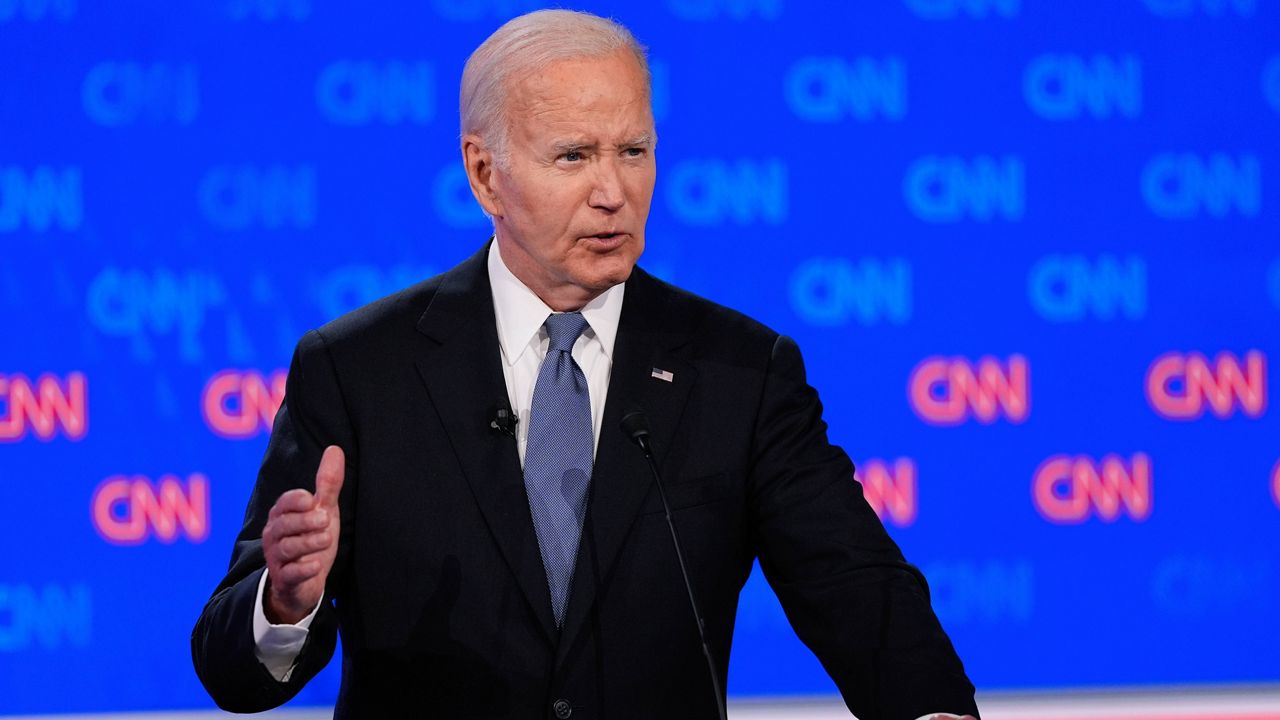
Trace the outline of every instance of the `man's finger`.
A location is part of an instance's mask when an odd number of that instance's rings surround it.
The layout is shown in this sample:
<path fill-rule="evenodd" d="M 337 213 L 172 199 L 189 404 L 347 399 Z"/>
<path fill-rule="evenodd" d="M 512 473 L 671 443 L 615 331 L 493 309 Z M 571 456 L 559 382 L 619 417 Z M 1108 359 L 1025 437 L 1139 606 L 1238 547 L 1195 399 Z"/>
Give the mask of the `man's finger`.
<path fill-rule="evenodd" d="M 309 560 L 304 562 L 292 562 L 284 565 L 271 575 L 274 583 L 283 588 L 298 585 L 313 578 L 319 574 L 321 567 L 319 561 Z"/>
<path fill-rule="evenodd" d="M 274 547 L 275 558 L 284 563 L 291 562 L 326 549 L 331 545 L 332 539 L 327 530 L 303 535 L 291 535 L 280 540 Z"/>
<path fill-rule="evenodd" d="M 316 503 L 313 494 L 303 489 L 295 488 L 282 494 L 273 505 L 269 513 L 269 518 L 273 519 L 287 513 L 304 512 L 311 510 Z"/>
<path fill-rule="evenodd" d="M 325 449 L 316 477 L 316 495 L 317 507 L 324 508 L 336 508 L 339 493 L 343 485 L 345 468 L 345 456 L 343 450 L 334 444 Z"/>
<path fill-rule="evenodd" d="M 328 512 L 321 509 L 316 509 L 303 512 L 289 512 L 272 519 L 269 526 L 264 532 L 264 537 L 268 532 L 272 535 L 272 539 L 276 540 L 293 535 L 298 535 L 325 529 L 328 527 Z"/>

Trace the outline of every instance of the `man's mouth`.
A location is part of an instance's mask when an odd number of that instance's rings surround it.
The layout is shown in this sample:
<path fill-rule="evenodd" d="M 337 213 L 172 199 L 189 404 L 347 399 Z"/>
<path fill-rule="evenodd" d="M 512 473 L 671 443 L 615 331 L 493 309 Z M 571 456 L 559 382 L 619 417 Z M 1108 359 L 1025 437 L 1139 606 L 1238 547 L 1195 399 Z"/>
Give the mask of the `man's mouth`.
<path fill-rule="evenodd" d="M 606 251 L 610 252 L 624 244 L 629 236 L 626 232 L 614 232 L 606 231 L 583 236 L 582 239 L 586 241 L 590 247 L 598 251 Z"/>

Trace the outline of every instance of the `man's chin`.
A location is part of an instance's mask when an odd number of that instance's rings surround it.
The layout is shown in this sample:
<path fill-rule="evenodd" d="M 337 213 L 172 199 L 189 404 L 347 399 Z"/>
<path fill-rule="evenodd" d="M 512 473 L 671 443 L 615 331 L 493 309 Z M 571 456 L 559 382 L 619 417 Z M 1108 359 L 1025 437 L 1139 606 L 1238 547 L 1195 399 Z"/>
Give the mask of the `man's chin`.
<path fill-rule="evenodd" d="M 585 272 L 579 275 L 580 285 L 601 292 L 615 285 L 625 282 L 630 276 L 639 257 L 630 253 L 626 254 L 615 253 L 605 257 L 594 258 Z"/>
<path fill-rule="evenodd" d="M 618 284 L 625 283 L 635 268 L 637 262 L 634 258 L 624 260 L 620 258 L 611 258 L 608 268 L 599 268 L 589 280 L 588 286 L 602 292 Z"/>

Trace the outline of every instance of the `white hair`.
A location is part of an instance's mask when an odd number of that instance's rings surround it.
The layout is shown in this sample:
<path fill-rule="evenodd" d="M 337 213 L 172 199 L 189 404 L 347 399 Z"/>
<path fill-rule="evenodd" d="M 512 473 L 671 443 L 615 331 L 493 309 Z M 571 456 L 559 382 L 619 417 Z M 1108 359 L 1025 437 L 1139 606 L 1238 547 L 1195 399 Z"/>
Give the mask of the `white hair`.
<path fill-rule="evenodd" d="M 507 140 L 510 119 L 506 115 L 507 98 L 511 82 L 525 74 L 543 69 L 556 62 L 570 59 L 604 57 L 622 49 L 630 51 L 635 57 L 646 78 L 646 93 L 651 97 L 650 78 L 645 49 L 625 27 L 615 21 L 584 12 L 559 9 L 533 11 L 508 21 L 487 38 L 470 56 L 462 73 L 459 104 L 461 135 L 472 133 L 479 135 L 499 165 L 507 165 Z"/>

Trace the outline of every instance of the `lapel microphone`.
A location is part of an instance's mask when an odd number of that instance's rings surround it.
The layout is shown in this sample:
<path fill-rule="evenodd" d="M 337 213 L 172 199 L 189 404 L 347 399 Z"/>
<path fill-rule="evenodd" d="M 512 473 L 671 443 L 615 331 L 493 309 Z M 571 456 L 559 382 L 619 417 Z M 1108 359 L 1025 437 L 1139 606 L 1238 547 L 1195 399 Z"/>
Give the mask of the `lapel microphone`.
<path fill-rule="evenodd" d="M 705 632 L 705 623 L 702 615 L 699 611 L 674 523 L 657 464 L 652 449 L 650 432 L 646 414 L 641 410 L 636 409 L 624 414 L 620 422 L 620 430 L 641 449 L 651 470 L 663 508 L 681 573 L 687 592 L 691 608 L 695 618 L 702 649 L 710 674 L 715 703 L 719 719 L 726 720 L 726 712 L 722 699 L 719 676 Z"/>
<path fill-rule="evenodd" d="M 489 423 L 489 427 L 502 433 L 514 439 L 517 437 L 515 431 L 519 420 L 517 415 L 510 408 L 508 404 L 502 403 L 497 408 L 493 417 Z"/>

